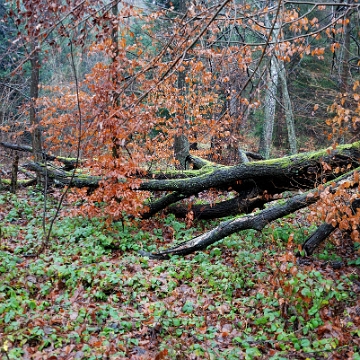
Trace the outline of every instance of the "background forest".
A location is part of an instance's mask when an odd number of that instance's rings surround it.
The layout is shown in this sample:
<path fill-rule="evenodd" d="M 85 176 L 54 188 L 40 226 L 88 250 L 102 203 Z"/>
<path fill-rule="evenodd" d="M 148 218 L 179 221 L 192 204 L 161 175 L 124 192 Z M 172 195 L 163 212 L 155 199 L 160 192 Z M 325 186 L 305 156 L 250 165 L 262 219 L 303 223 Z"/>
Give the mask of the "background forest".
<path fill-rule="evenodd" d="M 276 1 L 98 0 L 11 1 L 0 0 L 0 346 L 3 359 L 360 359 L 359 181 L 360 153 L 360 41 L 359 4 L 356 0 L 324 1 L 280 0 Z"/>

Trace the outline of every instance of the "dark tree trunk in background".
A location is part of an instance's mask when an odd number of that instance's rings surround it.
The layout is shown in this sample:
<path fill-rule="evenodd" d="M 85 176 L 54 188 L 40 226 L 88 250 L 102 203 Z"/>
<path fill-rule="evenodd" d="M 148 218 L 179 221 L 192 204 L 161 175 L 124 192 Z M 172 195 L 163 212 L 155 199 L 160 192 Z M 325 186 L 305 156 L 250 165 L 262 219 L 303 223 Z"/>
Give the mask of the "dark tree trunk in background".
<path fill-rule="evenodd" d="M 39 93 L 39 83 L 40 69 L 39 50 L 34 42 L 31 47 L 31 54 L 30 61 L 31 67 L 30 90 L 30 95 L 31 101 L 29 114 L 30 120 L 30 124 L 32 128 L 31 134 L 32 138 L 32 147 L 34 155 L 36 161 L 42 161 L 42 136 L 38 118 L 37 119 L 36 103 Z"/>
<path fill-rule="evenodd" d="M 186 131 L 185 131 L 188 126 L 186 116 L 185 110 L 183 110 L 181 114 L 177 114 L 181 119 L 183 116 L 182 127 L 177 128 L 177 133 L 174 138 L 174 156 L 177 163 L 177 168 L 182 170 L 186 169 L 187 165 L 187 158 L 189 155 L 190 148 L 190 144 L 187 136 L 185 135 Z M 186 69 L 178 72 L 178 81 L 177 86 L 179 90 L 180 99 L 181 97 L 185 101 L 186 88 L 186 84 L 185 80 L 186 76 Z M 187 10 L 187 0 L 179 0 L 178 10 L 184 18 Z"/>

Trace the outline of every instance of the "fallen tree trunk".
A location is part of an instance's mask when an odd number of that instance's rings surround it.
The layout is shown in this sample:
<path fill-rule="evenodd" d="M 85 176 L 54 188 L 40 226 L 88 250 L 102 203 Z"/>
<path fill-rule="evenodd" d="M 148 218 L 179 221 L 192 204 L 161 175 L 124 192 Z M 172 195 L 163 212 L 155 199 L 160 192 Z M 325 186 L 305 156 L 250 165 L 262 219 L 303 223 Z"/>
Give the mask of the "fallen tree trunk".
<path fill-rule="evenodd" d="M 185 179 L 153 180 L 145 181 L 140 185 L 139 190 L 156 191 L 175 191 L 187 194 L 195 194 L 210 188 L 224 189 L 241 187 L 242 189 L 251 182 L 253 187 L 256 186 L 273 193 L 276 191 L 279 193 L 286 190 L 313 188 L 316 184 L 320 184 L 337 177 L 337 174 L 333 171 L 337 168 L 342 169 L 346 172 L 360 165 L 360 141 L 352 144 L 340 146 L 334 150 L 330 149 L 288 156 L 283 158 L 252 162 L 234 166 L 217 168 L 212 171 L 204 175 Z"/>
<path fill-rule="evenodd" d="M 84 187 L 93 188 L 98 188 L 99 184 L 103 179 L 102 177 L 98 176 L 93 176 L 83 175 L 80 173 L 76 174 L 73 178 L 71 173 L 62 169 L 50 167 L 43 164 L 39 164 L 34 162 L 30 162 L 24 165 L 24 167 L 29 170 L 37 172 L 45 176 L 59 184 L 64 186 L 69 185 L 80 188 Z"/>
<path fill-rule="evenodd" d="M 43 151 L 42 153 L 42 157 L 48 161 L 52 161 L 56 160 L 64 164 L 63 170 L 71 170 L 75 168 L 76 164 L 82 163 L 80 159 L 78 162 L 76 158 L 71 158 L 58 156 L 50 155 Z M 1 146 L 8 149 L 25 152 L 33 153 L 33 148 L 30 146 L 22 144 L 16 144 L 4 142 L 0 142 L 0 146 Z"/>
<path fill-rule="evenodd" d="M 17 180 L 17 184 L 19 188 L 23 188 L 31 186 L 36 184 L 36 179 L 33 178 L 28 180 L 19 179 Z M 0 179 L 0 190 L 7 190 L 11 191 L 11 187 L 12 187 L 11 183 L 11 179 Z"/>
<path fill-rule="evenodd" d="M 313 235 L 311 235 L 305 242 L 302 247 L 305 252 L 305 255 L 309 256 L 312 255 L 315 250 L 332 232 L 337 228 L 332 225 L 327 223 L 323 223 L 325 224 L 320 225 Z"/>
<path fill-rule="evenodd" d="M 212 188 L 234 191 L 238 193 L 240 201 L 249 197 L 264 196 L 263 203 L 271 200 L 273 195 L 288 191 L 311 189 L 325 182 L 336 178 L 342 173 L 346 173 L 360 165 L 360 141 L 352 144 L 339 146 L 335 149 L 329 149 L 289 156 L 283 158 L 246 163 L 229 167 L 214 165 L 210 162 L 197 160 L 200 170 L 175 171 L 170 172 L 169 179 L 165 179 L 164 173 L 157 179 L 151 180 L 144 178 L 137 190 L 142 190 L 156 192 L 163 191 L 172 193 L 145 205 L 151 210 L 144 211 L 144 216 L 148 217 L 178 201 Z M 25 166 L 31 170 L 39 172 L 55 180 L 61 185 L 70 185 L 71 174 L 61 169 L 52 169 L 36 163 L 29 163 Z M 89 176 L 82 174 L 75 174 L 70 186 L 96 188 L 104 178 L 99 176 Z M 247 208 L 239 205 L 239 212 L 243 212 Z M 181 178 L 174 178 L 177 174 Z M 195 207 L 194 212 L 199 212 Z M 234 214 L 231 210 L 229 214 Z"/>
<path fill-rule="evenodd" d="M 229 220 L 222 223 L 212 230 L 193 239 L 184 242 L 177 246 L 161 252 L 157 253 L 140 252 L 141 255 L 154 259 L 167 259 L 171 255 L 186 255 L 206 248 L 210 245 L 236 232 L 247 229 L 252 229 L 260 231 L 272 221 L 273 221 L 316 202 L 319 198 L 319 193 L 315 191 L 311 193 L 296 196 L 290 199 L 283 205 L 277 205 L 262 211 L 257 214 L 252 214 L 236 219 Z"/>
<path fill-rule="evenodd" d="M 317 188 L 303 194 L 295 196 L 286 201 L 285 204 L 277 204 L 259 212 L 223 222 L 218 226 L 210 231 L 162 252 L 152 253 L 140 251 L 141 255 L 154 259 L 168 259 L 170 255 L 187 255 L 197 251 L 206 249 L 207 247 L 232 234 L 247 229 L 252 229 L 260 231 L 271 222 L 317 202 L 320 198 L 320 192 Z M 353 175 L 353 171 L 347 174 L 338 178 L 337 183 L 345 181 Z M 323 228 L 329 229 L 331 225 L 324 224 Z M 328 183 L 324 186 L 331 186 L 332 184 Z M 360 168 L 355 170 L 360 171 Z"/>
<path fill-rule="evenodd" d="M 244 198 L 238 197 L 213 204 L 195 204 L 190 207 L 185 204 L 175 204 L 169 207 L 169 211 L 179 218 L 184 218 L 189 211 L 192 211 L 194 219 L 204 219 L 206 220 L 236 215 L 242 213 L 248 213 L 252 212 L 256 208 L 262 208 L 264 204 L 270 201 L 263 196 L 259 195 L 251 198 Z"/>
<path fill-rule="evenodd" d="M 354 143 L 333 148 L 290 156 L 279 159 L 263 160 L 256 162 L 248 162 L 238 165 L 228 167 L 212 163 L 194 156 L 188 156 L 194 166 L 194 170 L 187 170 L 141 174 L 141 184 L 136 186 L 136 191 L 149 191 L 158 195 L 162 191 L 164 195 L 146 203 L 142 214 L 142 218 L 148 218 L 166 208 L 181 216 L 185 216 L 189 211 L 193 212 L 194 218 L 204 218 L 209 219 L 250 212 L 257 208 L 262 208 L 264 204 L 276 198 L 281 198 L 284 191 L 308 191 L 308 193 L 294 196 L 281 205 L 274 206 L 255 215 L 250 215 L 225 222 L 209 232 L 161 253 L 147 255 L 152 257 L 163 258 L 171 254 L 179 254 L 183 255 L 205 248 L 209 245 L 235 232 L 250 228 L 260 230 L 270 222 L 315 202 L 318 200 L 318 191 L 313 189 L 317 186 L 333 180 L 338 181 L 352 173 L 354 169 L 360 167 L 360 141 Z M 47 166 L 37 163 L 31 162 L 26 165 L 27 169 L 38 172 L 59 184 L 95 189 L 108 178 L 99 176 L 92 176 L 79 172 L 74 175 L 66 170 Z M 232 193 L 233 198 L 224 200 L 213 204 L 199 204 L 191 205 L 175 204 L 180 201 L 210 189 L 214 189 Z M 325 224 L 306 246 L 307 252 L 311 253 L 318 243 L 320 238 L 327 236 L 331 229 Z M 114 180 L 126 182 L 131 186 L 131 178 L 121 180 Z"/>
<path fill-rule="evenodd" d="M 316 231 L 306 240 L 302 246 L 302 248 L 305 252 L 305 255 L 312 255 L 317 247 L 325 240 L 326 240 L 331 233 L 338 227 L 331 224 L 325 223 L 321 225 L 320 225 Z M 353 214 L 356 214 L 358 208 L 359 210 L 360 206 L 360 199 L 356 199 L 350 204 L 350 208 Z"/>

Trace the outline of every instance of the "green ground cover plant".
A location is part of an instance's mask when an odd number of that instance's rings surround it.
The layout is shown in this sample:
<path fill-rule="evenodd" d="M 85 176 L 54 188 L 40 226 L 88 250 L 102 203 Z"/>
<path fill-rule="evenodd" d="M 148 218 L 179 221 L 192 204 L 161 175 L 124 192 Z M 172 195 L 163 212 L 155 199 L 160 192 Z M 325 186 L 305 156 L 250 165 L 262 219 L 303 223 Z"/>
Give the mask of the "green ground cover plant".
<path fill-rule="evenodd" d="M 212 225 L 208 222 L 199 222 L 189 229 L 172 215 L 159 217 L 155 220 L 118 222 L 109 228 L 100 218 L 66 217 L 66 208 L 54 228 L 52 237 L 45 252 L 37 257 L 30 257 L 32 250 L 42 239 L 42 195 L 34 191 L 23 191 L 16 196 L 5 192 L 0 195 L 1 210 L 0 215 L 1 240 L 0 247 L 0 335 L 1 359 L 154 359 L 328 359 L 360 359 L 359 248 L 346 243 L 337 244 L 335 239 L 319 250 L 313 258 L 297 258 L 293 255 L 312 227 L 308 224 L 299 225 L 295 214 L 268 226 L 262 233 L 251 230 L 230 236 L 205 251 L 184 257 L 174 256 L 165 261 L 151 260 L 138 254 L 139 250 L 154 251 L 192 237 Z M 332 265 L 341 262 L 340 268 Z"/>

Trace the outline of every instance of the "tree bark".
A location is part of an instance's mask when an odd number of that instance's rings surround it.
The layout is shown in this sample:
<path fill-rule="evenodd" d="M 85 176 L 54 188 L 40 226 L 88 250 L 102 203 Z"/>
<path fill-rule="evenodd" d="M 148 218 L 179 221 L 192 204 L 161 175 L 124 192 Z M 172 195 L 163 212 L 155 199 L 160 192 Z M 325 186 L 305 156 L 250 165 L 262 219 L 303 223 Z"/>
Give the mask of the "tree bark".
<path fill-rule="evenodd" d="M 262 135 L 260 140 L 259 153 L 267 160 L 270 156 L 272 141 L 276 107 L 276 99 L 278 84 L 279 75 L 278 70 L 276 54 L 273 54 L 270 60 L 270 65 L 267 72 L 267 76 L 265 93 L 264 106 L 264 119 L 263 130 Z M 272 36 L 276 41 L 280 32 L 280 28 L 277 23 L 274 27 Z M 271 22 L 268 15 L 266 15 L 265 20 L 266 25 L 270 30 L 271 26 Z"/>
<path fill-rule="evenodd" d="M 141 251 L 140 254 L 153 259 L 168 259 L 170 255 L 187 255 L 197 251 L 206 249 L 207 247 L 232 234 L 247 229 L 252 229 L 260 231 L 271 222 L 317 202 L 320 198 L 320 192 L 317 188 L 303 194 L 295 196 L 286 201 L 285 204 L 277 204 L 258 213 L 249 214 L 242 217 L 229 220 L 222 223 L 210 231 L 183 243 L 164 251 L 156 253 L 152 253 Z M 339 177 L 337 183 L 343 181 L 352 176 L 354 171 Z M 334 182 L 324 184 L 324 186 L 330 186 Z M 323 228 L 329 229 L 326 223 Z"/>
<path fill-rule="evenodd" d="M 287 128 L 289 145 L 290 149 L 290 154 L 297 154 L 297 141 L 295 131 L 295 125 L 292 107 L 290 96 L 288 90 L 287 82 L 286 77 L 286 70 L 283 61 L 278 60 L 279 74 L 281 85 L 283 101 L 283 105 L 284 107 L 286 124 Z"/>
<path fill-rule="evenodd" d="M 31 104 L 29 113 L 31 128 L 32 126 L 32 147 L 35 159 L 35 161 L 42 161 L 42 147 L 41 130 L 39 126 L 39 122 L 37 118 L 36 109 L 36 102 L 38 98 L 39 92 L 39 84 L 40 66 L 39 51 L 36 47 L 35 41 L 31 47 L 32 54 L 30 60 L 31 68 L 30 91 Z"/>
<path fill-rule="evenodd" d="M 281 192 L 288 190 L 303 190 L 309 192 L 292 197 L 283 204 L 278 204 L 254 214 L 248 215 L 223 222 L 217 227 L 209 232 L 161 253 L 154 254 L 142 253 L 148 256 L 162 259 L 171 254 L 185 255 L 197 250 L 203 249 L 217 241 L 233 233 L 246 229 L 254 229 L 260 231 L 270 222 L 316 202 L 319 198 L 320 191 L 315 188 L 319 185 L 330 186 L 349 178 L 355 171 L 359 171 L 360 163 L 360 141 L 354 143 L 333 148 L 289 156 L 279 159 L 250 162 L 230 167 L 220 166 L 199 158 L 193 157 L 200 169 L 196 170 L 178 171 L 183 177 L 179 179 L 144 179 L 135 191 L 150 191 L 156 194 L 160 191 L 164 191 L 165 195 L 159 199 L 149 201 L 145 206 L 142 217 L 147 218 L 175 203 L 205 190 L 214 189 L 221 189 L 237 193 L 236 198 L 225 200 L 214 205 L 206 204 L 200 204 L 188 208 L 181 205 L 174 206 L 172 210 L 182 216 L 186 215 L 186 211 L 192 211 L 195 218 L 210 218 L 227 216 L 242 213 L 248 213 L 274 199 L 273 195 L 277 194 L 276 198 L 282 198 Z M 41 164 L 32 162 L 27 164 L 27 168 L 47 176 L 59 184 L 69 186 L 71 178 L 71 186 L 80 187 L 97 188 L 102 180 L 107 180 L 100 176 L 90 176 L 79 174 L 74 175 L 61 169 L 54 169 Z M 325 224 L 303 246 L 307 254 L 311 254 L 315 248 L 333 229 Z M 360 200 L 356 200 L 350 205 L 353 212 L 360 204 Z"/>
<path fill-rule="evenodd" d="M 18 186 L 18 180 L 17 178 L 18 174 L 19 156 L 17 152 L 14 157 L 12 165 L 11 184 L 11 193 L 15 194 L 17 190 Z"/>
<path fill-rule="evenodd" d="M 325 223 L 321 225 L 320 225 L 316 231 L 305 241 L 302 247 L 302 248 L 308 256 L 313 254 L 314 250 L 337 228 L 332 225 L 332 224 Z M 358 208 L 360 208 L 360 199 L 355 199 L 357 200 L 352 201 L 350 207 L 353 214 L 356 214 Z"/>
<path fill-rule="evenodd" d="M 64 164 L 63 170 L 73 170 L 76 165 L 77 159 L 75 158 L 69 158 L 47 154 L 46 152 L 42 151 L 41 154 L 41 158 L 49 161 L 53 161 L 56 160 Z M 18 151 L 27 152 L 33 153 L 34 151 L 32 147 L 27 145 L 19 144 L 15 144 L 4 142 L 0 142 L 0 146 L 10 149 Z M 85 161 L 79 160 L 78 163 L 80 164 L 84 162 Z"/>
<path fill-rule="evenodd" d="M 116 89 L 120 88 L 118 76 L 118 72 L 116 68 L 119 60 L 119 54 L 118 31 L 118 17 L 119 13 L 118 6 L 118 2 L 116 2 L 112 8 L 112 16 L 110 25 L 112 29 L 111 35 L 113 51 L 112 62 L 113 67 L 112 72 L 112 80 L 114 88 L 112 95 L 113 106 L 117 108 L 120 106 L 120 101 L 119 96 Z M 113 143 L 112 150 L 112 154 L 113 158 L 119 158 L 119 153 L 118 155 L 119 149 L 118 138 L 114 135 L 112 139 Z"/>
<path fill-rule="evenodd" d="M 194 205 L 189 208 L 186 204 L 176 204 L 169 207 L 169 212 L 173 213 L 176 216 L 184 219 L 189 211 L 193 212 L 194 219 L 214 219 L 241 214 L 242 213 L 248 213 L 252 212 L 256 208 L 262 208 L 264 204 L 270 201 L 270 199 L 260 195 L 250 198 L 245 198 L 237 197 L 217 203 L 213 204 L 198 204 Z"/>
<path fill-rule="evenodd" d="M 229 167 L 221 166 L 206 169 L 207 171 L 196 174 L 197 170 L 187 171 L 193 175 L 178 179 L 144 180 L 137 190 L 154 191 L 175 191 L 190 196 L 211 188 L 226 189 L 232 188 L 244 191 L 257 187 L 266 190 L 270 193 L 279 193 L 288 190 L 308 189 L 329 180 L 334 179 L 338 176 L 331 170 L 338 167 L 348 171 L 360 165 L 360 141 L 354 143 L 340 146 L 335 149 L 328 149 L 288 156 L 283 158 L 247 163 Z M 95 187 L 104 177 L 79 175 L 75 177 L 73 186 L 84 187 L 88 186 Z M 63 171 L 48 169 L 49 175 L 67 185 L 69 174 Z M 26 166 L 33 171 L 41 171 L 43 164 L 29 162 Z M 323 168 L 326 163 L 326 169 Z"/>
<path fill-rule="evenodd" d="M 336 150 L 331 149 L 299 154 L 286 157 L 279 159 L 267 160 L 242 164 L 230 167 L 223 167 L 217 168 L 207 174 L 197 177 L 183 179 L 169 180 L 151 180 L 144 182 L 140 185 L 139 190 L 158 191 L 177 191 L 185 194 L 192 195 L 204 190 L 211 188 L 225 188 L 241 186 L 242 189 L 250 186 L 268 190 L 273 193 L 276 190 L 278 194 L 285 190 L 289 190 L 313 188 L 317 184 L 333 179 L 337 177 L 332 168 L 347 166 L 351 169 L 359 166 L 360 158 L 360 142 L 356 142 L 352 144 L 340 146 Z M 325 162 L 327 167 L 324 169 Z"/>
<path fill-rule="evenodd" d="M 230 167 L 222 166 L 212 166 L 210 162 L 198 161 L 202 166 L 200 170 L 173 171 L 171 178 L 177 173 L 181 178 L 166 179 L 166 174 L 159 179 L 144 179 L 137 189 L 142 190 L 156 192 L 162 191 L 170 193 L 152 203 L 146 204 L 147 208 L 144 213 L 148 217 L 178 201 L 212 188 L 221 190 L 237 192 L 240 199 L 249 199 L 259 196 L 264 198 L 264 203 L 272 199 L 273 195 L 280 194 L 285 191 L 304 190 L 311 189 L 325 182 L 338 177 L 340 171 L 334 172 L 335 168 L 342 169 L 344 174 L 360 165 L 360 141 L 351 144 L 343 145 L 335 149 L 328 149 L 289 156 L 279 159 L 267 160 L 242 164 Z M 63 185 L 69 185 L 71 174 L 61 169 L 56 170 L 49 168 L 45 171 L 45 166 L 38 163 L 27 163 L 27 168 L 34 171 L 39 171 Z M 89 176 L 81 174 L 75 174 L 71 184 L 75 187 L 83 187 L 96 188 L 104 178 L 99 176 Z M 245 208 L 253 209 L 252 205 L 247 205 L 245 201 L 238 209 L 242 212 Z"/>
<path fill-rule="evenodd" d="M 178 134 L 180 135 L 175 135 L 174 140 L 174 156 L 176 160 L 178 163 L 177 168 L 180 169 L 184 169 L 184 171 L 187 167 L 187 159 L 189 155 L 190 147 L 190 145 L 187 136 L 183 134 Z"/>
<path fill-rule="evenodd" d="M 344 19 L 344 23 L 343 44 L 341 60 L 340 73 L 340 90 L 343 94 L 347 93 L 349 89 L 350 65 L 349 67 L 350 53 L 351 34 L 350 21 L 350 16 L 351 15 L 347 14 Z"/>
<path fill-rule="evenodd" d="M 145 252 L 141 252 L 142 255 L 155 259 L 167 259 L 171 255 L 186 255 L 204 249 L 210 245 L 236 232 L 247 229 L 252 229 L 260 231 L 270 222 L 282 217 L 316 202 L 319 198 L 319 196 L 315 190 L 310 193 L 314 196 L 309 196 L 309 194 L 298 195 L 290 199 L 283 205 L 277 205 L 264 210 L 257 214 L 252 214 L 236 219 L 229 220 L 222 223 L 212 230 L 193 239 L 184 242 L 177 246 L 155 254 Z"/>
<path fill-rule="evenodd" d="M 305 242 L 302 247 L 305 252 L 306 255 L 308 256 L 312 255 L 315 249 L 337 228 L 327 223 L 323 223 L 325 224 L 320 225 L 313 235 L 311 235 Z"/>
<path fill-rule="evenodd" d="M 189 155 L 190 148 L 190 144 L 188 138 L 185 134 L 187 126 L 188 126 L 185 111 L 183 110 L 185 104 L 183 104 L 183 109 L 181 110 L 181 114 L 176 114 L 181 118 L 185 118 L 181 122 L 183 125 L 177 129 L 177 133 L 174 137 L 174 156 L 177 163 L 177 168 L 184 170 L 187 168 L 187 159 Z M 185 83 L 186 74 L 185 70 L 183 70 L 178 72 L 178 78 L 177 85 L 179 92 L 179 97 L 183 102 L 186 101 L 186 95 L 185 97 L 186 89 L 186 81 Z M 187 9 L 187 0 L 180 0 L 178 6 L 178 10 L 185 18 Z M 181 105 L 179 102 L 179 110 Z"/>

